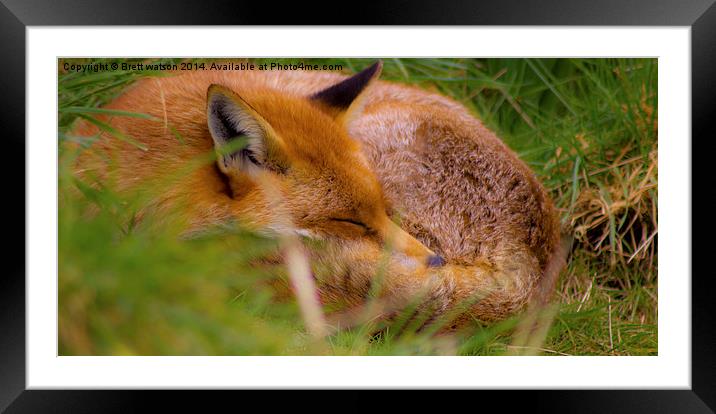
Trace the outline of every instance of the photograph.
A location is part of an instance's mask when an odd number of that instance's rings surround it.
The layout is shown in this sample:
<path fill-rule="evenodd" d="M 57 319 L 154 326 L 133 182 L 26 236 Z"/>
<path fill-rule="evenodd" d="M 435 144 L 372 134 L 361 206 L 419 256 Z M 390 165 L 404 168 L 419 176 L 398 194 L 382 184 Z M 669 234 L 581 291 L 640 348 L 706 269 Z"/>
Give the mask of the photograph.
<path fill-rule="evenodd" d="M 330 58 L 244 57 L 59 57 L 57 61 L 57 348 L 59 356 L 523 356 L 658 356 L 658 57 L 524 57 L 334 57 Z"/>

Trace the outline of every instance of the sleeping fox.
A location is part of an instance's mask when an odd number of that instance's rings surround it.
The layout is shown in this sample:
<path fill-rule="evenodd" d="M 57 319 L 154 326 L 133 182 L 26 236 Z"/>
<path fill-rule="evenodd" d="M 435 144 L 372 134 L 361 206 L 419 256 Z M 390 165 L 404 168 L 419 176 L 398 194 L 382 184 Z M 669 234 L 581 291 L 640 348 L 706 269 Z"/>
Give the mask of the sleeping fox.
<path fill-rule="evenodd" d="M 322 302 L 359 306 L 368 295 L 379 267 L 383 268 L 382 295 L 391 304 L 405 303 L 420 292 L 435 314 L 442 314 L 464 302 L 470 304 L 452 326 L 474 319 L 493 322 L 519 310 L 533 297 L 547 297 L 564 262 L 557 216 L 549 196 L 527 166 L 461 104 L 443 96 L 413 87 L 377 80 L 383 65 L 379 62 L 350 77 L 335 73 L 294 71 L 190 72 L 168 77 L 141 79 L 105 108 L 149 114 L 155 119 L 131 117 L 103 117 L 111 127 L 142 145 L 133 145 L 109 136 L 90 123 L 77 124 L 74 135 L 101 137 L 78 159 L 77 172 L 111 179 L 119 191 L 132 191 L 138 184 L 176 170 L 206 153 L 215 153 L 215 162 L 192 169 L 148 202 L 158 212 L 181 204 L 187 233 L 235 219 L 258 231 L 274 234 L 297 234 L 304 238 L 322 240 L 321 248 L 310 250 L 312 267 Z M 384 252 L 387 244 L 391 252 L 386 262 Z"/>

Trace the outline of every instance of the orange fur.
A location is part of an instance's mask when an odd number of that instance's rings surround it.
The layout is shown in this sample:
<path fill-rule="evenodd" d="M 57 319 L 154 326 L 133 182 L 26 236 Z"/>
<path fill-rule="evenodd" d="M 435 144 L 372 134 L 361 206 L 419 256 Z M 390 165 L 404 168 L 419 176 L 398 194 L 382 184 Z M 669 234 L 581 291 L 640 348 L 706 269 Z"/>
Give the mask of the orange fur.
<path fill-rule="evenodd" d="M 104 135 L 78 160 L 78 173 L 93 172 L 125 192 L 186 165 L 188 161 L 212 153 L 214 146 L 207 122 L 207 89 L 220 94 L 256 116 L 269 141 L 262 169 L 255 174 L 212 164 L 193 169 L 148 203 L 158 210 L 182 205 L 189 232 L 234 218 L 261 230 L 297 232 L 329 241 L 323 249 L 313 251 L 313 265 L 323 301 L 358 305 L 365 299 L 380 261 L 382 245 L 388 242 L 397 250 L 388 263 L 384 285 L 385 299 L 397 305 L 425 291 L 430 305 L 440 313 L 477 294 L 480 298 L 456 324 L 464 323 L 471 317 L 487 320 L 501 319 L 524 306 L 549 268 L 560 268 L 565 254 L 558 253 L 559 229 L 556 214 L 548 195 L 528 167 L 460 104 L 442 96 L 408 86 L 373 80 L 348 110 L 334 110 L 307 97 L 346 79 L 335 73 L 246 71 L 242 72 L 205 71 L 139 81 L 106 107 L 150 114 L 161 121 L 115 116 L 104 121 L 149 147 L 146 151 Z M 425 267 L 425 259 L 436 253 L 447 259 L 447 265 L 437 268 Z M 96 127 L 84 123 L 75 128 L 75 135 L 98 134 Z M 186 142 L 179 143 L 170 128 L 176 128 Z M 400 227 L 389 216 L 400 218 Z"/>

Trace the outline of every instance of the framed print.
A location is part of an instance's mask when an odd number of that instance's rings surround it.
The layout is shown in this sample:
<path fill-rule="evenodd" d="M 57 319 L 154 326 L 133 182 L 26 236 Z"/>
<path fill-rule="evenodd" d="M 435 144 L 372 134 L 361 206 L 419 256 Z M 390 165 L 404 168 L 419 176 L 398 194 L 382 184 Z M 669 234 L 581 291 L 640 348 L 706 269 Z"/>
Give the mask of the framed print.
<path fill-rule="evenodd" d="M 8 242 L 9 268 L 3 283 L 1 405 L 10 411 L 135 408 L 139 389 L 470 389 L 503 400 L 505 389 L 561 411 L 623 412 L 665 410 L 712 412 L 716 406 L 712 282 L 692 267 L 692 205 L 692 182 L 710 175 L 691 173 L 693 137 L 705 136 L 714 97 L 714 8 L 711 2 L 602 4 L 516 2 L 497 5 L 382 4 L 366 22 L 356 22 L 353 15 L 327 16 L 350 26 L 322 26 L 315 15 L 294 27 L 292 6 L 277 13 L 255 4 L 232 16 L 241 5 L 218 2 L 177 7 L 159 2 L 131 12 L 130 5 L 2 1 L 4 119 L 8 144 L 25 155 L 4 162 L 14 213 L 6 228 L 24 237 Z M 171 393 L 181 405 L 194 394 Z M 144 399 L 168 394 L 142 393 Z"/>

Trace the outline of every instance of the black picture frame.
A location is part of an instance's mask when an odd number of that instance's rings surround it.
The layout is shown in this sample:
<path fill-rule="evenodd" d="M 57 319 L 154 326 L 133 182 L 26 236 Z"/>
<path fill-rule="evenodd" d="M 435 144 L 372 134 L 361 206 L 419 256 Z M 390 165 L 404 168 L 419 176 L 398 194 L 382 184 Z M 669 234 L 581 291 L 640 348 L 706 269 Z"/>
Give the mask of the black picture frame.
<path fill-rule="evenodd" d="M 691 26 L 692 90 L 692 145 L 713 136 L 709 127 L 716 109 L 716 7 L 713 0 L 684 1 L 670 0 L 524 0 L 428 2 L 424 1 L 385 1 L 377 5 L 353 3 L 351 12 L 318 3 L 281 2 L 207 1 L 176 4 L 168 0 L 141 1 L 37 0 L 0 0 L 0 109 L 5 155 L 1 163 L 6 211 L 4 223 L 5 247 L 4 271 L 0 279 L 0 408 L 9 412 L 113 412 L 147 408 L 146 399 L 158 399 L 188 408 L 193 406 L 206 408 L 210 404 L 243 398 L 215 392 L 208 396 L 178 391 L 154 393 L 135 391 L 26 390 L 25 353 L 25 180 L 20 180 L 18 171 L 25 171 L 25 144 L 26 26 L 63 25 L 230 25 L 283 24 L 319 25 L 330 24 L 403 25 L 456 25 Z M 626 412 L 716 412 L 716 333 L 715 302 L 712 298 L 713 276 L 692 271 L 692 381 L 690 390 L 585 390 L 563 391 L 481 391 L 476 400 L 499 399 L 512 408 L 520 406 L 526 410 L 609 413 Z M 709 173 L 699 174 L 692 172 L 694 196 L 702 198 L 710 196 Z M 694 264 L 703 263 L 709 243 L 698 244 L 692 241 Z M 354 401 L 368 407 L 362 396 L 343 394 L 344 404 Z M 708 201 L 699 204 L 692 200 L 692 214 L 709 208 Z M 696 162 L 697 156 L 708 157 L 708 151 L 695 151 L 692 166 L 710 165 Z M 705 233 L 714 225 L 699 222 L 699 229 Z M 279 399 L 290 405 L 292 399 Z M 403 398 L 388 398 L 400 403 Z"/>

